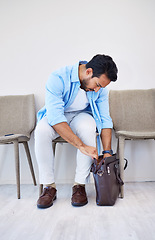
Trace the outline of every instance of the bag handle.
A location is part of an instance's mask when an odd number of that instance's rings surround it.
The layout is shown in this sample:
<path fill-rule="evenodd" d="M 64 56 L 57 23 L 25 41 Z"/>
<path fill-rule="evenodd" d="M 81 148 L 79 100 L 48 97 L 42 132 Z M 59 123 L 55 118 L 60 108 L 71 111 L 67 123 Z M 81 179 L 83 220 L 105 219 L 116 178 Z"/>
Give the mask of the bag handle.
<path fill-rule="evenodd" d="M 91 171 L 95 173 L 96 174 L 99 169 L 100 169 L 104 162 L 105 158 L 102 158 L 100 162 L 99 163 L 98 165 L 98 160 L 94 158 L 94 163 L 93 163 Z M 128 160 L 124 158 L 125 162 L 124 171 L 126 169 L 128 164 Z M 119 162 L 119 159 L 115 159 L 118 160 Z"/>
<path fill-rule="evenodd" d="M 91 171 L 96 174 L 97 172 L 101 167 L 104 162 L 104 158 L 103 157 L 99 163 L 98 163 L 97 159 L 94 158 L 94 163 L 92 165 Z"/>

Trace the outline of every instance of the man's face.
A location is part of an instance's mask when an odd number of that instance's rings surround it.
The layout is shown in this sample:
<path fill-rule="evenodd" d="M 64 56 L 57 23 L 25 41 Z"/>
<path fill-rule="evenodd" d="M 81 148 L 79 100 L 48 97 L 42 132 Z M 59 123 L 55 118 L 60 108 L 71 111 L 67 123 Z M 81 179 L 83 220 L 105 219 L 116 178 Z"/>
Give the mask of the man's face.
<path fill-rule="evenodd" d="M 99 78 L 97 77 L 93 77 L 92 79 L 92 75 L 94 74 L 89 73 L 87 74 L 86 75 L 81 82 L 81 88 L 86 91 L 93 91 L 98 92 L 100 88 L 103 88 L 107 86 L 110 82 L 110 81 L 106 75 L 104 74 L 102 74 Z"/>

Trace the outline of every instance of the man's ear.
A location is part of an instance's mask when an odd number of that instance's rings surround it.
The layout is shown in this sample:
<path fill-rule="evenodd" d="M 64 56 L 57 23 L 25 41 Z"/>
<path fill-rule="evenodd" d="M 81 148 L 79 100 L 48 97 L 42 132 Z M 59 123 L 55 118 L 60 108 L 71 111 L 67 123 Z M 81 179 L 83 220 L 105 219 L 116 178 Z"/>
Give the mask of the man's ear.
<path fill-rule="evenodd" d="M 91 68 L 87 68 L 86 71 L 86 75 L 90 76 L 90 78 L 93 74 L 93 69 Z"/>

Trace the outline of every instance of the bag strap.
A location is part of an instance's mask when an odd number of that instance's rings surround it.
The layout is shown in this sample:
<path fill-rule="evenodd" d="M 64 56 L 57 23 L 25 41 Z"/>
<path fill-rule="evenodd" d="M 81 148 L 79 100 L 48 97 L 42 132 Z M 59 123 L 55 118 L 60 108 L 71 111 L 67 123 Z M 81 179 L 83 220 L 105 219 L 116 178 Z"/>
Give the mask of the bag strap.
<path fill-rule="evenodd" d="M 124 171 L 126 169 L 128 164 L 128 160 L 124 158 L 125 162 Z"/>
<path fill-rule="evenodd" d="M 118 167 L 119 169 L 119 165 L 117 164 L 115 164 L 115 168 L 116 172 L 115 170 L 116 178 L 118 182 L 121 186 L 125 184 L 124 183 L 120 176 L 120 173 Z"/>
<path fill-rule="evenodd" d="M 124 183 L 120 176 L 120 172 L 118 168 L 119 168 L 119 164 L 115 164 L 116 173 L 116 177 L 118 182 L 121 186 L 125 184 Z M 127 167 L 128 163 L 127 159 L 124 158 L 125 162 L 124 171 Z M 119 159 L 118 158 L 118 160 L 119 160 Z"/>

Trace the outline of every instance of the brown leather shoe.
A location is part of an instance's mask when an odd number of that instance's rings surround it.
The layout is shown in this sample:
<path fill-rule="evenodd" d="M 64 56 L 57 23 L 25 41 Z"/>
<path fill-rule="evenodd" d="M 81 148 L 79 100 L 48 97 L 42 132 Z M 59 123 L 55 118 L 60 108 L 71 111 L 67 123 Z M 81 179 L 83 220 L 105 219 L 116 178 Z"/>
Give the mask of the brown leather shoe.
<path fill-rule="evenodd" d="M 49 186 L 49 187 L 44 188 L 43 192 L 39 198 L 37 202 L 37 207 L 40 208 L 47 208 L 53 205 L 53 201 L 56 199 L 56 194 L 57 190 L 54 188 Z"/>
<path fill-rule="evenodd" d="M 74 185 L 76 186 L 73 186 L 72 190 L 73 192 L 71 202 L 73 206 L 83 206 L 87 204 L 88 202 L 86 193 L 85 188 L 85 186 L 78 185 Z"/>

